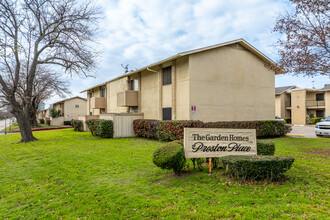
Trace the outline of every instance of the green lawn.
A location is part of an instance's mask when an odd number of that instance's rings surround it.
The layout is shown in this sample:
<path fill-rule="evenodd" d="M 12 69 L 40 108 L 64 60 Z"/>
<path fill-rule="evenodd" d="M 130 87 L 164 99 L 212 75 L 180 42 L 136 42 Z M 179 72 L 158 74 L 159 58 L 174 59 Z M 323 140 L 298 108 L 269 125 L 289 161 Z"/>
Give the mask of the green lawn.
<path fill-rule="evenodd" d="M 137 138 L 113 139 L 102 139 L 94 137 L 89 133 L 74 132 L 70 129 L 53 131 L 35 132 L 34 135 L 41 140 L 26 144 L 16 144 L 19 140 L 19 134 L 0 135 L 0 219 L 59 219 L 63 218 L 70 219 L 84 218 L 97 219 L 141 219 L 145 218 L 186 219 L 247 218 L 268 218 L 296 218 L 325 219 L 329 217 L 329 165 L 330 139 L 315 139 L 289 138 L 273 139 L 276 143 L 276 155 L 288 155 L 296 158 L 292 168 L 286 173 L 288 180 L 284 182 L 271 183 L 261 182 L 240 184 L 226 177 L 221 169 L 215 170 L 213 175 L 209 176 L 206 167 L 203 172 L 192 172 L 179 177 L 174 176 L 172 172 L 161 170 L 152 163 L 152 154 L 154 150 L 161 142 Z"/>
<path fill-rule="evenodd" d="M 6 130 L 7 130 L 7 132 L 15 131 L 19 131 L 20 130 L 17 122 L 16 122 L 12 124 L 10 122 L 10 126 L 8 125 L 9 126 L 5 129 L 0 130 L 3 132 Z M 38 127 L 32 127 L 32 129 L 50 128 L 51 128 L 64 127 L 62 126 L 54 126 L 46 124 L 38 124 Z"/>

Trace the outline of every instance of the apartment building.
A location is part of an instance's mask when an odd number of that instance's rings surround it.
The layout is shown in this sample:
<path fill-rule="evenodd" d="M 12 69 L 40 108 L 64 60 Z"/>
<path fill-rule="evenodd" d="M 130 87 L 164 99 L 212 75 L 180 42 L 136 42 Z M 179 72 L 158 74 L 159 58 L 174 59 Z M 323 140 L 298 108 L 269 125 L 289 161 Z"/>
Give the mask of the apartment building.
<path fill-rule="evenodd" d="M 314 89 L 298 88 L 295 86 L 279 87 L 275 88 L 275 115 L 284 118 L 291 118 L 293 124 L 298 124 L 305 125 L 307 122 L 306 118 L 315 117 L 325 117 L 330 114 L 330 84 L 326 84 L 322 89 Z"/>
<path fill-rule="evenodd" d="M 60 111 L 64 121 L 69 121 L 73 119 L 78 119 L 79 116 L 84 116 L 86 111 L 87 105 L 87 100 L 84 98 L 78 96 L 74 97 L 59 101 L 52 104 L 54 109 L 58 111 L 59 109 Z"/>
<path fill-rule="evenodd" d="M 113 79 L 82 91 L 87 93 L 87 115 L 97 115 L 111 113 L 143 113 L 145 119 L 173 120 L 231 121 L 250 120 L 269 120 L 274 119 L 275 111 L 274 93 L 275 85 L 275 72 L 266 68 L 267 64 L 275 63 L 243 39 L 228 42 L 194 50 L 183 52 Z"/>

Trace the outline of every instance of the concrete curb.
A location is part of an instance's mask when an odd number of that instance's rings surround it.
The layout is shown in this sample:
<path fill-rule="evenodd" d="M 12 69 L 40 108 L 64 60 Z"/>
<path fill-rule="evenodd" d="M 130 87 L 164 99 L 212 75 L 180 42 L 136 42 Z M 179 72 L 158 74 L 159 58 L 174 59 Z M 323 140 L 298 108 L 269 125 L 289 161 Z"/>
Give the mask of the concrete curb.
<path fill-rule="evenodd" d="M 52 128 L 45 128 L 35 129 L 31 130 L 34 132 L 35 131 L 40 131 L 53 130 L 68 129 L 73 127 L 69 126 L 66 126 L 68 127 L 64 127 Z M 11 132 L 6 132 L 9 133 L 18 133 L 21 131 L 13 131 Z"/>

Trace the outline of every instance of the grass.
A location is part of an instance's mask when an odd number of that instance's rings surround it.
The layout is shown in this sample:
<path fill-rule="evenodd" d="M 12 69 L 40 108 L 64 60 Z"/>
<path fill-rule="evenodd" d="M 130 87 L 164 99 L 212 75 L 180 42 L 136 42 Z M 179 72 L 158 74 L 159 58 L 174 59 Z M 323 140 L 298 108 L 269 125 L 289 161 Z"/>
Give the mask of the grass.
<path fill-rule="evenodd" d="M 2 129 L 1 132 L 4 132 L 6 130 L 10 132 L 11 131 L 19 131 L 19 127 L 17 122 L 12 123 L 14 124 L 9 124 L 11 125 L 6 128 L 7 129 Z M 38 126 L 37 127 L 33 127 L 30 129 L 34 129 L 49 128 L 53 128 L 62 127 L 64 126 L 54 126 L 46 124 L 38 124 Z"/>
<path fill-rule="evenodd" d="M 330 139 L 285 138 L 275 139 L 276 147 L 276 155 L 294 156 L 296 160 L 291 169 L 286 173 L 287 181 L 271 183 L 265 182 L 241 183 L 233 181 L 223 174 L 223 170 L 219 169 L 215 170 L 213 174 L 209 177 L 206 166 L 204 172 L 193 171 L 177 178 L 172 172 L 161 170 L 152 163 L 152 154 L 154 150 L 161 142 L 137 138 L 109 139 L 96 138 L 85 132 L 75 132 L 71 129 L 62 130 L 35 132 L 35 136 L 41 140 L 25 144 L 16 144 L 19 140 L 19 134 L 0 135 L 0 219 L 59 219 L 63 218 L 72 219 L 82 218 L 101 219 L 141 219 L 145 218 L 170 219 L 207 219 L 228 218 L 237 219 L 246 218 L 250 219 L 255 218 L 298 218 L 325 219 L 329 217 L 329 165 Z"/>

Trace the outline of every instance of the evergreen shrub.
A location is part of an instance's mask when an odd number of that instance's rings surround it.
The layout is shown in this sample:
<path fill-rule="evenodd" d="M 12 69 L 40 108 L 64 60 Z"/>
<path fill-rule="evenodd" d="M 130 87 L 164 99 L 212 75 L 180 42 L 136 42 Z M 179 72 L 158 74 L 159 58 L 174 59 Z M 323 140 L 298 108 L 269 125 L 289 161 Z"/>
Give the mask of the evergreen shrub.
<path fill-rule="evenodd" d="M 257 155 L 274 155 L 275 151 L 275 146 L 274 142 L 266 140 L 257 140 Z"/>
<path fill-rule="evenodd" d="M 266 179 L 273 180 L 277 179 L 287 171 L 290 169 L 294 161 L 293 157 L 266 156 L 265 156 L 226 156 L 222 158 L 223 165 L 227 173 L 232 177 L 239 180 L 251 180 Z"/>
<path fill-rule="evenodd" d="M 184 154 L 183 147 L 181 143 L 176 141 L 174 141 L 165 144 L 159 147 L 154 151 L 153 156 L 153 161 L 155 165 L 163 169 L 173 170 L 176 175 L 180 175 L 181 171 L 185 164 L 185 159 Z"/>

